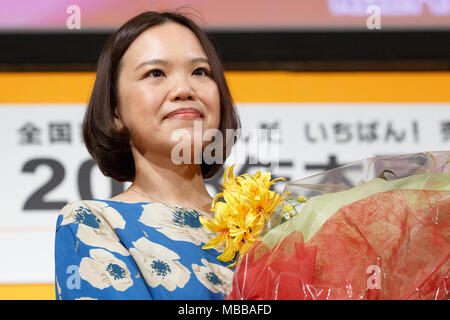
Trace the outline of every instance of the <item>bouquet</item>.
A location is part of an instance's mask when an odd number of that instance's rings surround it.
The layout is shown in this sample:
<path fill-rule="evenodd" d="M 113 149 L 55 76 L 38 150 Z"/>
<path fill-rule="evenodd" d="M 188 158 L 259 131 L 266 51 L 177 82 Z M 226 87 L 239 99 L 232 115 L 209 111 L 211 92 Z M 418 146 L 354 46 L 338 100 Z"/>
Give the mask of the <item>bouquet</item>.
<path fill-rule="evenodd" d="M 272 211 L 266 209 L 263 228 L 259 223 L 259 235 L 253 235 L 251 243 L 239 239 L 239 243 L 247 249 L 233 256 L 236 267 L 233 283 L 233 290 L 227 299 L 443 299 L 449 299 L 450 272 L 450 151 L 421 153 L 388 157 L 369 158 L 297 181 L 287 183 L 280 197 L 272 196 L 276 201 Z"/>

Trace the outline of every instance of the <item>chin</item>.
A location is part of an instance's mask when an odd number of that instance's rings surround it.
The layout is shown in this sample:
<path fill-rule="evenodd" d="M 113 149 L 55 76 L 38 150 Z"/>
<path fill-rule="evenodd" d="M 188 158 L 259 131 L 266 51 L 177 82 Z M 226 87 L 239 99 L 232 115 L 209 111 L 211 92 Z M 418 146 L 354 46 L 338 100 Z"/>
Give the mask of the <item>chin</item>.
<path fill-rule="evenodd" d="M 184 138 L 183 140 L 173 145 L 171 149 L 171 159 L 173 163 L 178 164 L 201 164 L 202 159 L 203 147 L 201 140 L 195 141 L 191 138 Z"/>

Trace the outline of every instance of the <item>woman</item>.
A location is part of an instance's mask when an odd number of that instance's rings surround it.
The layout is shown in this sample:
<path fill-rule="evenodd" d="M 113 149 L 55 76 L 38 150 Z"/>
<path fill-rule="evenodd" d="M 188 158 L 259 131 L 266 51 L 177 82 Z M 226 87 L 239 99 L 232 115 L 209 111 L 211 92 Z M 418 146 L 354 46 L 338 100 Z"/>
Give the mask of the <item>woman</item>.
<path fill-rule="evenodd" d="M 56 295 L 61 299 L 222 299 L 230 292 L 233 272 L 216 259 L 220 252 L 212 249 L 205 250 L 200 247 L 217 235 L 203 227 L 199 222 L 200 214 L 212 219 L 211 205 L 213 200 L 205 188 L 204 179 L 212 177 L 220 169 L 234 141 L 221 141 L 227 129 L 238 130 L 240 123 L 223 72 L 221 63 L 206 34 L 190 18 L 174 13 L 145 12 L 129 20 L 109 38 L 99 58 L 96 80 L 84 120 L 83 131 L 86 146 L 104 174 L 119 181 L 132 181 L 131 187 L 109 200 L 74 201 L 63 208 L 58 218 L 55 243 Z M 210 155 L 222 154 L 224 159 L 210 164 L 197 160 L 212 143 L 221 142 Z M 211 130 L 218 134 L 208 140 L 201 135 Z"/>

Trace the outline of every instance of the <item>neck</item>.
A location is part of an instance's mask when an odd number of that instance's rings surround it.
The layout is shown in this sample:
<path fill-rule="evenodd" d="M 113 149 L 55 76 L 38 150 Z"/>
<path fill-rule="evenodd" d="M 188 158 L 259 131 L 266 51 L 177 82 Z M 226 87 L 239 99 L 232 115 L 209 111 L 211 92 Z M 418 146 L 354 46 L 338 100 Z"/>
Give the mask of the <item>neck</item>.
<path fill-rule="evenodd" d="M 202 176 L 200 164 L 184 164 L 176 165 L 170 158 L 168 159 L 160 154 L 152 154 L 151 157 L 145 157 L 141 154 L 137 152 L 133 152 L 135 161 L 136 173 L 135 178 L 130 188 L 137 191 L 148 199 L 174 205 L 194 208 L 209 212 L 212 204 L 212 199 L 207 190 Z"/>

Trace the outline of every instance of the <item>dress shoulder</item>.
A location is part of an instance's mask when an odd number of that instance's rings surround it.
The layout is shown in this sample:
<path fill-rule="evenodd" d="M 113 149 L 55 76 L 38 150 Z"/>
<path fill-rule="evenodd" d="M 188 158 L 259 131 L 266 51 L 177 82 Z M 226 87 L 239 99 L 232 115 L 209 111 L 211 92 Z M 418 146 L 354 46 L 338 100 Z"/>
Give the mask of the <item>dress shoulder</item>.
<path fill-rule="evenodd" d="M 80 208 L 87 208 L 93 213 L 100 214 L 107 205 L 105 202 L 96 200 L 76 200 L 66 204 L 63 208 L 61 208 L 59 213 L 64 217 L 71 214 L 74 211 Z"/>
<path fill-rule="evenodd" d="M 118 211 L 108 205 L 108 203 L 100 200 L 80 200 L 71 202 L 62 208 L 58 217 L 55 239 L 55 280 L 57 297 L 64 299 L 94 298 L 103 299 L 151 299 L 150 293 L 128 249 L 119 236 L 119 229 L 125 229 L 126 222 Z"/>
<path fill-rule="evenodd" d="M 126 222 L 118 211 L 111 207 L 106 202 L 98 200 L 77 200 L 69 203 L 63 207 L 60 211 L 57 224 L 57 229 L 62 225 L 73 223 L 82 224 L 94 228 L 99 228 L 102 223 L 106 227 L 108 226 L 113 229 L 117 228 L 122 229 L 125 227 Z"/>

